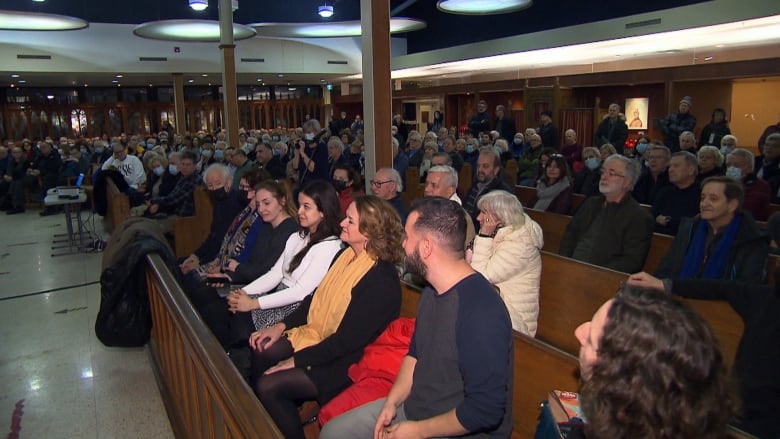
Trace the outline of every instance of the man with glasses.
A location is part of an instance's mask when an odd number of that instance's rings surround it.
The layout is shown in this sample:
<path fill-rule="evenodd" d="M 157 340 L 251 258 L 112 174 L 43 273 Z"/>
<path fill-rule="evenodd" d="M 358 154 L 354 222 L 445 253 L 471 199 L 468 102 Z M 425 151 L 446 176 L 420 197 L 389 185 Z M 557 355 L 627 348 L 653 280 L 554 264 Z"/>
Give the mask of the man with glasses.
<path fill-rule="evenodd" d="M 644 156 L 647 161 L 647 168 L 636 183 L 633 192 L 633 196 L 636 201 L 642 204 L 652 205 L 659 190 L 669 184 L 668 168 L 671 155 L 670 149 L 663 145 L 651 144 L 647 150 Z"/>
<path fill-rule="evenodd" d="M 651 214 L 637 203 L 630 195 L 632 189 L 639 175 L 639 165 L 634 161 L 621 155 L 613 155 L 605 160 L 599 185 L 600 195 L 586 199 L 568 225 L 561 243 L 560 254 L 581 261 L 628 273 L 633 273 L 641 270 L 650 247 L 654 224 Z"/>
<path fill-rule="evenodd" d="M 400 193 L 403 191 L 403 185 L 400 175 L 394 168 L 381 168 L 376 172 L 375 179 L 370 181 L 371 189 L 374 194 L 390 203 L 395 208 L 399 215 L 403 224 L 405 224 L 408 213 L 408 211 L 401 201 Z"/>

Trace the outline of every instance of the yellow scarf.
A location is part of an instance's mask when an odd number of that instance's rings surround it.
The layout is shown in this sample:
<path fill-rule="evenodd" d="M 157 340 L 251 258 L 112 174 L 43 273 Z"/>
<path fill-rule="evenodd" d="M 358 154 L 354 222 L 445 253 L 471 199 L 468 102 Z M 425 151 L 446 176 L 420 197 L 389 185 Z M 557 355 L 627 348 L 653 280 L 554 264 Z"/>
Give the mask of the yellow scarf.
<path fill-rule="evenodd" d="M 352 289 L 375 264 L 375 259 L 364 250 L 357 258 L 353 249 L 348 247 L 333 264 L 314 294 L 308 314 L 307 324 L 286 331 L 288 338 L 296 352 L 320 342 L 334 333 L 340 324 L 342 319 L 351 300 Z"/>

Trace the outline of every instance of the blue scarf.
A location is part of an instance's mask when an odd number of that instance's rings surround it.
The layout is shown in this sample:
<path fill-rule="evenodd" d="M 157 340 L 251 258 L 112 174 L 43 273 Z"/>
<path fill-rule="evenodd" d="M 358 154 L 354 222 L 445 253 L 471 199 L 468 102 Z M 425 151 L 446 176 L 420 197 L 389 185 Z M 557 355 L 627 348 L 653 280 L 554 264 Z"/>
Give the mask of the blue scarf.
<path fill-rule="evenodd" d="M 740 228 L 742 220 L 742 216 L 738 213 L 731 222 L 720 241 L 716 244 L 714 249 L 708 257 L 702 274 L 700 279 L 722 279 L 724 269 L 737 234 Z M 696 278 L 697 273 L 705 255 L 706 240 L 709 226 L 706 221 L 700 220 L 697 227 L 692 241 L 686 254 L 682 270 L 679 276 L 680 279 Z"/>

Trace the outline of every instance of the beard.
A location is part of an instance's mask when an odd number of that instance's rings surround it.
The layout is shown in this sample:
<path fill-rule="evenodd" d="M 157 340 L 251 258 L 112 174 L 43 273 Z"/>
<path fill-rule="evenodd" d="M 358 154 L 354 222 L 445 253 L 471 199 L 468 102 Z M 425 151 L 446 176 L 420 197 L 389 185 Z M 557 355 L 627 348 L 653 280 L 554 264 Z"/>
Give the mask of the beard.
<path fill-rule="evenodd" d="M 411 254 L 407 254 L 404 263 L 405 271 L 412 274 L 419 276 L 426 279 L 427 273 L 427 268 L 424 264 L 420 256 L 419 250 L 419 246 L 416 246 L 414 250 Z"/>

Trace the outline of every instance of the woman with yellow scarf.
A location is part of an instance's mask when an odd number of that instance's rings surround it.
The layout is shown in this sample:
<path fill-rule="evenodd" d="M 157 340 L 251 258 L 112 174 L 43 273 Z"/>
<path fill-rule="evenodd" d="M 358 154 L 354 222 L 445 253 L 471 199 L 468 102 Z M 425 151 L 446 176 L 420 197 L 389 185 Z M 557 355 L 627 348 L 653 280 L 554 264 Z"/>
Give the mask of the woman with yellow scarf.
<path fill-rule="evenodd" d="M 337 257 L 314 294 L 306 298 L 297 309 L 280 323 L 253 333 L 248 341 L 253 350 L 252 367 L 252 383 L 255 393 L 286 438 L 304 438 L 297 408 L 300 401 L 315 399 L 323 405 L 351 384 L 347 374 L 348 367 L 362 357 L 364 348 L 370 343 L 399 315 L 401 302 L 400 283 L 395 264 L 403 259 L 403 228 L 396 210 L 387 202 L 375 196 L 361 196 L 351 203 L 341 224 L 341 240 L 349 246 Z"/>

